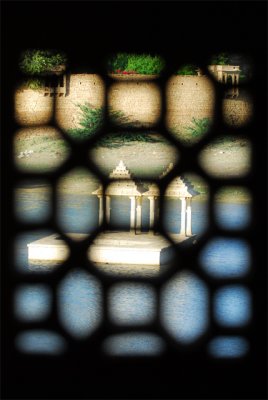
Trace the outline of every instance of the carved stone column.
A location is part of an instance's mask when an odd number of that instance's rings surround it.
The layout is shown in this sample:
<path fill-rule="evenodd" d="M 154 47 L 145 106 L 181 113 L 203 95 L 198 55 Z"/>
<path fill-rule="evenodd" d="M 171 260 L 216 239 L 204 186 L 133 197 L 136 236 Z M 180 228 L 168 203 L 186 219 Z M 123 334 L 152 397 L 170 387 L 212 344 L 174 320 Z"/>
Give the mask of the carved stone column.
<path fill-rule="evenodd" d="M 184 198 L 180 198 L 181 202 L 181 221 L 180 234 L 185 236 L 186 234 L 186 203 L 186 199 Z"/>
<path fill-rule="evenodd" d="M 106 222 L 109 223 L 110 223 L 110 215 L 111 211 L 110 202 L 110 196 L 106 195 Z"/>
<path fill-rule="evenodd" d="M 150 231 L 153 230 L 155 222 L 156 211 L 155 204 L 155 197 L 153 196 L 149 196 L 148 198 L 150 203 L 149 208 L 149 229 Z"/>
<path fill-rule="evenodd" d="M 136 204 L 136 200 L 135 196 L 131 196 L 130 198 L 131 202 L 130 219 L 130 229 L 135 229 L 135 220 Z"/>
<path fill-rule="evenodd" d="M 98 197 L 99 203 L 99 227 L 102 223 L 103 219 L 103 196 L 101 195 L 96 196 Z"/>
<path fill-rule="evenodd" d="M 136 232 L 140 233 L 141 231 L 142 214 L 142 209 L 141 196 L 136 198 L 137 203 L 136 210 Z"/>
<path fill-rule="evenodd" d="M 192 216 L 191 207 L 191 198 L 187 198 L 186 201 L 186 214 L 187 218 L 186 223 L 186 236 L 192 236 L 192 227 L 191 214 Z"/>

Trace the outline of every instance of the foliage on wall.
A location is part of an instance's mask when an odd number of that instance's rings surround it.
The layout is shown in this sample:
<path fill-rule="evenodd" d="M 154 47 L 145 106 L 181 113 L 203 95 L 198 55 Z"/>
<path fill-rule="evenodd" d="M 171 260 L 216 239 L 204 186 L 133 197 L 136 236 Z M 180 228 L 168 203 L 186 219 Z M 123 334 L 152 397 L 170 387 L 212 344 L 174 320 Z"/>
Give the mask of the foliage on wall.
<path fill-rule="evenodd" d="M 128 73 L 146 74 L 150 75 L 153 74 L 160 74 L 165 66 L 165 62 L 159 55 L 141 54 L 117 53 L 108 60 L 108 71 L 113 73 L 117 73 L 130 74 Z"/>
<path fill-rule="evenodd" d="M 176 75 L 197 75 L 198 67 L 194 65 L 190 64 L 189 64 L 181 66 L 176 72 Z"/>
<path fill-rule="evenodd" d="M 28 75 L 44 75 L 52 72 L 56 69 L 57 70 L 60 66 L 65 67 L 66 65 L 67 59 L 64 53 L 53 50 L 44 50 L 35 49 L 31 50 L 27 50 L 22 53 L 20 61 L 19 66 L 22 72 Z"/>
<path fill-rule="evenodd" d="M 68 130 L 68 134 L 76 140 L 84 140 L 90 138 L 102 128 L 104 119 L 104 107 L 96 108 L 92 107 L 89 103 L 84 104 L 77 104 L 77 107 L 81 110 L 79 123 L 80 127 L 71 129 Z M 152 136 L 146 132 L 141 131 L 137 132 L 127 132 L 127 130 L 124 132 L 107 134 L 98 141 L 98 145 L 105 147 L 117 147 L 123 144 L 135 141 L 148 142 L 158 142 L 162 140 Z M 122 111 L 116 111 L 109 109 L 109 117 L 112 123 L 119 124 L 127 128 L 132 125 Z"/>
<path fill-rule="evenodd" d="M 227 53 L 223 53 L 225 52 L 218 54 L 219 55 L 214 55 L 211 60 L 211 65 L 226 65 L 230 64 L 230 58 Z"/>

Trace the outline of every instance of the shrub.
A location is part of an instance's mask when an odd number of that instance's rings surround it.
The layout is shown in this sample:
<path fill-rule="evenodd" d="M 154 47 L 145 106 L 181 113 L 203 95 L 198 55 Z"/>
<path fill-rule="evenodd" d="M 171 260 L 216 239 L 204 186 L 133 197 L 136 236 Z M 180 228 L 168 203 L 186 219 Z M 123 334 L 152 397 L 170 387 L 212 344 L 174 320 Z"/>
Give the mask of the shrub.
<path fill-rule="evenodd" d="M 163 69 L 165 65 L 164 61 L 161 57 L 157 56 L 152 56 L 148 54 L 136 54 L 122 53 L 118 53 L 108 61 L 108 71 L 116 73 L 124 73 L 130 72 L 128 73 L 149 74 L 159 74 Z"/>
<path fill-rule="evenodd" d="M 226 54 L 228 53 L 221 53 L 217 55 L 215 55 L 213 56 L 211 62 L 212 65 L 228 65 L 230 62 L 230 57 Z"/>
<path fill-rule="evenodd" d="M 197 75 L 197 66 L 195 66 L 191 64 L 189 64 L 182 66 L 178 71 L 177 69 L 176 75 Z"/>
<path fill-rule="evenodd" d="M 77 105 L 81 111 L 81 118 L 79 123 L 81 127 L 68 130 L 68 134 L 75 139 L 80 140 L 88 139 L 94 135 L 103 125 L 104 110 L 102 107 L 98 108 L 94 108 L 90 106 L 91 105 L 87 103 L 83 105 Z M 135 141 L 150 142 L 158 142 L 162 140 L 151 136 L 146 132 L 125 132 L 123 133 L 112 133 L 101 137 L 98 142 L 98 146 L 111 147 L 118 147 L 124 144 Z M 126 126 L 131 126 L 131 124 L 126 116 L 120 111 L 110 111 L 110 117 L 112 121 L 122 124 Z"/>
<path fill-rule="evenodd" d="M 246 72 L 242 70 L 240 73 L 239 78 L 239 80 L 241 83 L 247 81 L 249 79 L 250 75 L 251 74 L 247 72 L 246 74 Z"/>
<path fill-rule="evenodd" d="M 60 65 L 64 65 L 67 60 L 66 56 L 62 53 L 57 52 L 53 50 L 41 50 L 36 49 L 32 50 L 28 50 L 23 53 L 21 57 L 20 63 L 19 65 L 22 72 L 29 75 L 35 75 L 44 74 L 50 72 L 54 68 Z"/>
<path fill-rule="evenodd" d="M 123 71 L 124 71 L 127 66 L 128 60 L 128 54 L 124 53 L 119 53 L 115 55 L 110 59 L 108 61 L 108 71 L 110 72 L 114 72 L 118 70 Z"/>
<path fill-rule="evenodd" d="M 79 140 L 88 139 L 93 135 L 102 127 L 103 121 L 103 108 L 94 108 L 90 106 L 87 102 L 86 104 L 78 104 L 77 107 L 79 107 L 81 111 L 81 117 L 79 122 L 80 128 L 75 128 L 68 130 L 68 134 L 72 137 Z"/>
<path fill-rule="evenodd" d="M 203 136 L 208 130 L 211 124 L 211 122 L 209 118 L 203 118 L 199 119 L 193 118 L 192 121 L 192 125 L 194 126 L 189 126 L 185 128 L 188 133 L 190 133 L 193 138 L 198 138 Z"/>
<path fill-rule="evenodd" d="M 26 87 L 34 90 L 43 89 L 44 89 L 45 83 L 46 82 L 42 79 L 38 78 L 31 78 L 33 79 L 29 79 L 23 83 Z"/>
<path fill-rule="evenodd" d="M 144 54 L 139 55 L 133 54 L 134 55 L 129 55 L 127 64 L 126 71 L 135 71 L 136 73 L 143 74 L 160 74 L 164 68 L 165 64 L 164 61 L 161 57 L 157 56 L 153 56 Z"/>

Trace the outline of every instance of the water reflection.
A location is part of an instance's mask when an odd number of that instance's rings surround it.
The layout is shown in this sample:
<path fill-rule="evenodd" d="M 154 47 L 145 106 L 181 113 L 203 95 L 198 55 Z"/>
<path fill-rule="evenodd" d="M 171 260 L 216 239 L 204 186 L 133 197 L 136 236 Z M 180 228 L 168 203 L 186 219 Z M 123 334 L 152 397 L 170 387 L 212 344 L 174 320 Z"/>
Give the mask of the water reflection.
<path fill-rule="evenodd" d="M 58 182 L 57 189 L 57 221 L 61 229 L 67 234 L 71 232 L 74 233 L 89 233 L 95 230 L 98 226 L 98 201 L 97 197 L 91 195 L 94 189 L 100 185 L 100 183 L 94 175 L 84 168 L 74 168 L 66 174 L 62 175 Z"/>
<path fill-rule="evenodd" d="M 240 285 L 231 285 L 217 290 L 214 301 L 214 313 L 216 321 L 221 325 L 229 327 L 237 327 L 246 325 L 249 321 L 251 316 L 251 297 L 249 291 L 244 287 Z"/>
<path fill-rule="evenodd" d="M 23 352 L 40 354 L 53 355 L 57 355 L 62 353 L 66 350 L 67 346 L 65 340 L 59 335 L 53 332 L 45 330 L 30 330 L 22 333 L 17 336 L 16 341 L 16 345 L 19 350 Z"/>
<path fill-rule="evenodd" d="M 67 233 L 69 232 L 76 233 L 89 233 L 94 231 L 98 226 L 98 199 L 96 196 L 84 195 L 80 195 L 77 199 L 77 195 L 69 193 L 61 196 L 61 205 L 58 209 L 58 217 L 61 228 Z"/>
<path fill-rule="evenodd" d="M 209 322 L 208 317 L 208 292 L 205 284 L 193 274 L 189 272 L 183 271 L 170 280 L 164 287 L 161 298 L 161 306 L 160 315 L 161 321 L 168 333 L 178 341 L 184 344 L 192 343 L 204 333 L 208 327 Z"/>
<path fill-rule="evenodd" d="M 202 250 L 200 257 L 200 261 L 203 268 L 212 276 L 218 278 L 232 278 L 244 276 L 249 271 L 250 263 L 250 253 L 248 244 L 244 241 L 240 239 L 235 239 L 217 238 L 211 240 Z"/>
<path fill-rule="evenodd" d="M 161 321 L 168 333 L 181 344 L 193 343 L 209 328 L 207 288 L 203 282 L 192 273 L 184 271 L 177 275 L 166 284 L 161 295 Z M 102 318 L 101 293 L 100 282 L 90 275 L 76 268 L 61 283 L 58 290 L 58 298 L 61 323 L 68 333 L 79 339 L 87 336 L 97 328 Z M 111 319 L 117 324 L 150 323 L 155 314 L 155 298 L 150 286 L 142 285 L 129 287 L 126 283 L 125 286 L 115 286 L 110 293 L 109 310 Z M 201 263 L 208 272 L 216 277 L 239 277 L 249 272 L 250 254 L 246 243 L 240 240 L 217 240 L 222 238 L 218 238 L 209 243 L 201 255 Z M 214 307 L 215 317 L 220 324 L 227 326 L 242 326 L 249 321 L 251 312 L 251 303 L 249 292 L 240 285 L 231 285 L 216 292 Z M 164 348 L 164 342 L 157 335 L 139 333 L 116 335 L 108 337 L 103 347 L 108 354 L 117 355 L 150 355 L 159 354 Z M 22 332 L 17 339 L 18 348 L 27 352 L 52 353 L 56 354 L 64 350 L 66 345 L 58 335 L 51 331 L 34 331 Z M 15 304 L 15 312 L 18 317 L 23 319 L 45 316 L 49 307 L 49 301 L 44 292 L 28 288 L 24 293 L 18 292 Z M 15 247 L 15 257 L 18 268 L 25 273 L 29 271 L 27 248 L 28 243 L 49 235 L 54 232 L 44 230 L 23 233 L 17 237 Z M 78 225 L 78 216 L 88 211 L 89 202 L 95 197 L 88 196 L 85 202 L 85 195 L 65 194 L 75 200 L 76 207 L 66 208 L 64 217 L 69 223 L 68 229 L 74 232 Z M 201 201 L 193 201 L 193 233 L 198 235 L 204 231 L 207 223 L 206 203 Z M 231 358 L 233 353 L 238 357 L 244 353 L 238 350 L 237 341 L 211 342 L 210 353 L 221 358 L 224 348 Z M 180 213 L 175 200 L 170 199 L 166 201 L 168 211 L 165 222 L 168 230 L 176 230 Z M 128 201 L 117 198 L 114 203 L 112 219 L 121 215 L 122 222 L 129 223 Z M 40 210 L 34 195 L 25 198 L 22 191 L 18 197 L 23 196 L 23 201 L 19 212 L 23 214 L 25 208 L 35 208 Z M 248 218 L 248 203 L 237 203 L 234 208 L 238 210 L 241 224 Z M 229 218 L 228 210 L 234 205 L 222 201 L 221 205 L 222 211 L 221 216 L 223 221 Z M 143 229 L 146 229 L 149 208 L 145 201 L 143 209 Z M 127 265 L 116 266 L 116 274 L 128 270 Z M 142 265 L 140 270 L 128 272 L 141 277 L 144 272 Z M 49 271 L 54 270 L 40 264 L 35 270 Z M 49 204 L 44 203 L 42 209 L 44 213 Z M 147 270 L 145 274 L 153 275 L 152 271 Z M 98 216 L 92 215 L 92 220 Z M 106 264 L 105 269 L 111 269 Z M 79 207 L 79 214 L 75 212 Z"/>
<path fill-rule="evenodd" d="M 156 356 L 162 353 L 165 347 L 164 341 L 158 336 L 154 334 L 146 333 L 129 333 L 125 334 L 121 334 L 115 335 L 109 337 L 104 341 L 103 348 L 106 353 L 110 355 L 117 356 Z"/>
<path fill-rule="evenodd" d="M 95 330 L 101 322 L 102 308 L 102 302 L 100 284 L 97 279 L 83 271 L 78 269 L 73 271 L 66 276 L 59 286 L 58 292 L 59 312 L 59 317 L 65 329 L 73 336 L 78 338 L 82 338 L 87 336 Z"/>
<path fill-rule="evenodd" d="M 115 323 L 121 325 L 140 325 L 152 322 L 153 319 L 156 315 L 156 295 L 152 287 L 147 284 L 142 284 L 132 283 L 122 283 L 114 285 L 111 289 L 109 295 L 109 311 L 111 320 Z"/>
<path fill-rule="evenodd" d="M 40 223 L 46 220 L 50 216 L 51 210 L 51 187 L 46 184 L 38 184 L 29 186 L 23 182 L 15 191 L 15 212 L 17 217 L 23 221 L 31 223 L 32 222 Z"/>
<path fill-rule="evenodd" d="M 250 203 L 236 204 L 232 203 L 228 204 L 220 202 L 215 204 L 215 217 L 217 222 L 222 228 L 230 230 L 230 229 L 234 230 L 243 229 L 247 227 L 250 221 Z"/>
<path fill-rule="evenodd" d="M 236 358 L 244 356 L 249 350 L 249 345 L 247 341 L 243 337 L 235 336 L 223 336 L 215 338 L 211 341 L 208 347 L 208 350 L 211 355 L 215 357 L 226 358 Z"/>
<path fill-rule="evenodd" d="M 37 285 L 24 285 L 17 289 L 15 293 L 15 300 L 14 304 L 17 317 L 25 321 L 37 321 L 47 317 L 50 311 L 51 303 L 52 299 L 50 289 L 44 285 L 39 284 Z"/>

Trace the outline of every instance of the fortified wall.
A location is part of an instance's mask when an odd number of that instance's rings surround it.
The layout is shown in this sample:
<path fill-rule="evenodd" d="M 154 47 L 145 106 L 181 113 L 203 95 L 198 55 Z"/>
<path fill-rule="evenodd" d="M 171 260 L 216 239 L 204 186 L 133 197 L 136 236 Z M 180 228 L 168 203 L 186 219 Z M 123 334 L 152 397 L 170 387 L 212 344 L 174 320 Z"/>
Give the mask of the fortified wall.
<path fill-rule="evenodd" d="M 182 130 L 191 124 L 193 118 L 199 119 L 204 118 L 212 118 L 213 116 L 215 96 L 215 92 L 213 84 L 210 79 L 205 76 L 172 76 L 168 81 L 166 90 L 167 110 L 166 121 L 168 128 L 175 128 L 179 130 Z"/>
<path fill-rule="evenodd" d="M 49 124 L 53 115 L 53 105 L 55 105 L 55 118 L 59 126 L 63 129 L 69 129 L 78 126 L 81 112 L 77 104 L 89 103 L 94 107 L 101 107 L 104 103 L 104 85 L 102 80 L 97 74 L 72 74 L 64 83 L 64 87 L 46 88 L 41 90 L 21 89 L 19 87 L 15 94 L 15 117 L 18 123 L 22 125 L 36 125 Z"/>
<path fill-rule="evenodd" d="M 223 99 L 223 113 L 225 122 L 231 125 L 238 126 L 242 126 L 249 122 L 253 114 L 253 104 L 250 98 L 248 96 L 236 99 Z"/>
<path fill-rule="evenodd" d="M 42 90 L 34 90 L 23 88 L 18 88 L 15 94 L 15 116 L 18 123 L 23 126 L 29 126 L 49 124 L 53 116 L 53 106 L 55 103 L 55 117 L 57 122 L 62 129 L 67 129 L 78 127 L 81 116 L 81 112 L 78 105 L 88 103 L 93 107 L 100 107 L 104 105 L 105 88 L 101 77 L 95 74 L 71 74 L 61 87 Z M 197 119 L 206 118 L 213 118 L 215 92 L 211 80 L 206 76 L 173 76 L 167 81 L 166 92 L 167 106 L 166 121 L 169 128 L 183 129 L 191 124 L 193 117 Z M 154 81 L 115 81 L 111 86 L 108 95 L 108 104 L 115 111 L 121 112 L 129 121 L 134 123 L 138 122 L 147 127 L 151 126 L 157 122 L 161 111 L 161 97 L 159 88 Z M 246 122 L 251 115 L 252 107 L 250 100 L 246 98 L 241 99 L 223 99 L 223 110 L 226 121 L 230 123 L 242 124 Z"/>

